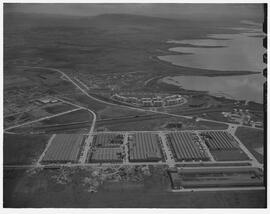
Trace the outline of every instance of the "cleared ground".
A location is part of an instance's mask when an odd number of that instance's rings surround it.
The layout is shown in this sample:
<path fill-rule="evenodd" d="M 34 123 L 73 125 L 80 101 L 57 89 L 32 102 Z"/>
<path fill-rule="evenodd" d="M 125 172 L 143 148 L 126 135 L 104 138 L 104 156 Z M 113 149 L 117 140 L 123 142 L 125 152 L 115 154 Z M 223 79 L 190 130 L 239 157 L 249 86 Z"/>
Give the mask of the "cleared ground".
<path fill-rule="evenodd" d="M 217 130 L 228 129 L 228 124 L 219 123 L 208 121 L 199 121 L 197 122 L 194 120 L 181 117 L 172 116 L 164 114 L 155 114 L 153 113 L 148 115 L 139 115 L 127 117 L 120 117 L 116 119 L 111 119 L 97 120 L 96 126 L 96 130 L 124 131 L 145 131 L 168 130 L 208 130 L 210 129 Z"/>
<path fill-rule="evenodd" d="M 47 119 L 28 125 L 22 126 L 11 130 L 14 132 L 17 133 L 50 133 L 88 133 L 90 128 L 92 124 L 93 116 L 89 111 L 83 109 L 65 114 Z"/>
<path fill-rule="evenodd" d="M 87 122 L 87 121 L 91 124 L 93 117 L 93 115 L 88 111 L 83 109 L 81 110 L 80 110 L 63 115 L 59 116 L 44 120 L 42 122 L 43 125 L 63 124 L 79 122 Z"/>
<path fill-rule="evenodd" d="M 247 148 L 255 157 L 260 163 L 263 163 L 264 159 L 264 132 L 263 130 L 251 129 L 253 128 L 238 127 L 235 134 Z"/>
<path fill-rule="evenodd" d="M 68 104 L 62 103 L 57 105 L 51 106 L 49 106 L 44 109 L 51 114 L 55 114 L 59 113 L 73 109 L 74 109 L 74 106 Z"/>
<path fill-rule="evenodd" d="M 261 190 L 243 191 L 193 192 L 175 193 L 167 191 L 170 189 L 170 183 L 168 175 L 162 168 L 150 167 L 151 176 L 142 176 L 142 181 L 126 181 L 124 173 L 121 177 L 125 180 L 122 182 L 116 182 L 106 181 L 98 189 L 97 193 L 86 192 L 87 187 L 83 185 L 83 178 L 91 176 L 92 170 L 76 170 L 69 176 L 72 180 L 67 184 L 60 184 L 55 182 L 54 176 L 58 177 L 60 173 L 56 170 L 48 170 L 42 171 L 31 176 L 23 171 L 17 170 L 4 170 L 4 207 L 19 207 L 23 208 L 38 207 L 87 208 L 85 207 L 108 208 L 212 208 L 258 208 L 266 206 L 265 197 L 265 191 Z M 140 177 L 140 173 L 133 170 L 132 177 Z"/>
<path fill-rule="evenodd" d="M 50 135 L 20 135 L 8 134 L 4 134 L 3 146 L 4 162 L 5 165 L 9 165 L 18 164 L 18 165 L 29 164 L 35 163 L 44 150 L 48 141 L 50 137 Z"/>

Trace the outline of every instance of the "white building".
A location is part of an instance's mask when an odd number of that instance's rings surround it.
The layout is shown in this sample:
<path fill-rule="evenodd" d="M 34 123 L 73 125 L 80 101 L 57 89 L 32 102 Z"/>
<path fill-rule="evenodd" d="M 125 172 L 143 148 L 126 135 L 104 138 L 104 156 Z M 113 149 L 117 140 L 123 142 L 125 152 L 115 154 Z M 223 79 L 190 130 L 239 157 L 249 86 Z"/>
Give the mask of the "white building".
<path fill-rule="evenodd" d="M 157 107 L 161 107 L 163 105 L 163 101 L 156 100 L 158 101 L 154 101 L 153 104 L 153 105 Z"/>
<path fill-rule="evenodd" d="M 142 104 L 143 102 L 143 106 L 147 107 L 151 107 L 152 105 L 152 101 L 143 101 Z"/>

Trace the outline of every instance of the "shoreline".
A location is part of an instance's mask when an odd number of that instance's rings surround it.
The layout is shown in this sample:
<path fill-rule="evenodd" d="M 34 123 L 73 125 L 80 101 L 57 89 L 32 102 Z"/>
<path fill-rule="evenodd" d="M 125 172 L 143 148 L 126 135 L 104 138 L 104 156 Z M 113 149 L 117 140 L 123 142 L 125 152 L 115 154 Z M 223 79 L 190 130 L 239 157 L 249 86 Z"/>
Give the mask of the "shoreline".
<path fill-rule="evenodd" d="M 173 79 L 175 77 L 179 77 L 177 76 L 173 76 L 167 75 L 169 76 L 162 77 L 157 80 L 158 83 L 158 81 L 163 84 L 171 85 L 182 88 L 181 89 L 181 90 L 190 91 L 195 91 L 199 93 L 205 93 L 209 95 L 209 96 L 216 97 L 222 97 L 228 100 L 241 101 L 245 100 L 247 102 L 253 102 L 260 105 L 263 105 L 263 100 L 262 103 L 257 101 L 244 99 L 233 98 L 233 95 L 227 94 L 225 93 L 227 92 L 218 93 L 222 96 L 217 96 L 218 92 L 216 92 L 216 93 L 204 90 L 202 90 L 188 89 L 181 85 L 178 81 Z M 181 76 L 185 77 L 188 75 L 178 75 Z M 164 80 L 165 78 L 169 78 L 168 80 Z"/>
<path fill-rule="evenodd" d="M 159 58 L 160 56 L 152 56 L 151 59 L 154 60 L 159 63 L 167 66 L 174 67 L 178 69 L 185 69 L 189 71 L 179 72 L 180 71 L 170 72 L 170 75 L 187 76 L 206 76 L 210 77 L 227 76 L 238 76 L 247 75 L 258 74 L 262 74 L 262 72 L 256 71 L 235 70 L 221 70 L 205 69 L 195 68 L 176 65 L 170 62 L 168 62 Z M 176 54 L 171 54 L 174 55 Z M 165 76 L 168 74 L 164 75 Z"/>

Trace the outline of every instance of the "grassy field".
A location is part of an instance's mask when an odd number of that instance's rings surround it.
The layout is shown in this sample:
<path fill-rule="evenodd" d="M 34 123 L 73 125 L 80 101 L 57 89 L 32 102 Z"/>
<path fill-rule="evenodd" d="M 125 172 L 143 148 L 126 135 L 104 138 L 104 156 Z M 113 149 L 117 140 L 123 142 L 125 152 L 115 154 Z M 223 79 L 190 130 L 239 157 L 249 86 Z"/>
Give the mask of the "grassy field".
<path fill-rule="evenodd" d="M 177 20 L 143 16 L 116 14 L 108 14 L 90 18 L 57 16 L 38 16 L 34 14 L 23 14 L 17 13 L 5 15 L 5 48 L 5 64 L 8 65 L 20 64 L 24 63 L 30 65 L 38 63 L 50 67 L 54 67 L 70 71 L 95 74 L 99 73 L 124 73 L 138 71 L 149 72 L 155 75 L 185 74 L 202 75 L 226 75 L 235 73 L 198 69 L 177 66 L 157 60 L 156 56 L 169 54 L 167 50 L 176 44 L 166 44 L 167 39 L 194 39 L 205 38 L 207 34 L 230 33 L 237 32 L 229 27 L 241 27 L 240 23 L 230 20 L 210 21 L 200 20 L 200 25 L 197 21 L 189 20 L 181 21 Z M 37 55 L 44 60 L 37 62 Z M 21 44 L 25 45 L 23 49 L 18 48 Z M 30 27 L 22 23 L 31 23 Z M 126 88 L 134 87 L 129 85 Z M 15 35 L 10 38 L 9 35 Z M 20 40 L 23 36 L 24 40 Z"/>
<path fill-rule="evenodd" d="M 54 117 L 37 122 L 30 125 L 22 126 L 11 130 L 15 133 L 22 133 L 20 134 L 27 133 L 32 133 L 36 134 L 41 133 L 47 133 L 51 134 L 58 133 L 88 133 L 90 128 L 92 124 L 93 116 L 89 111 L 82 109 L 80 110 L 79 110 L 62 115 Z"/>
<path fill-rule="evenodd" d="M 80 122 L 89 121 L 90 124 L 93 119 L 93 114 L 86 110 L 81 109 L 83 110 L 80 110 L 72 112 L 62 115 L 48 119 L 42 121 L 42 125 L 49 125 L 60 124 L 73 123 Z"/>
<path fill-rule="evenodd" d="M 216 161 L 240 161 L 249 160 L 248 156 L 242 151 L 240 150 L 224 151 L 225 150 L 221 151 L 211 151 L 211 153 Z"/>
<path fill-rule="evenodd" d="M 266 206 L 265 197 L 265 192 L 261 190 L 257 191 L 229 191 L 176 193 L 170 192 L 170 182 L 167 173 L 160 169 L 151 169 L 151 176 L 145 176 L 141 182 L 130 182 L 120 181 L 116 182 L 106 181 L 99 187 L 97 193 L 91 193 L 86 191 L 86 187 L 81 184 L 85 176 L 89 176 L 89 172 L 82 170 L 76 170 L 71 175 L 72 180 L 67 184 L 57 184 L 52 176 L 60 174 L 54 170 L 44 170 L 33 175 L 19 170 L 4 170 L 4 207 L 13 207 L 36 208 L 40 207 L 69 208 L 151 208 L 258 208 Z"/>
<path fill-rule="evenodd" d="M 168 130 L 175 130 L 175 128 L 175 126 L 169 126 L 172 124 L 182 124 L 180 128 L 179 126 L 176 130 L 205 130 L 212 129 L 216 130 L 227 129 L 228 126 L 225 124 L 212 122 L 204 121 L 195 122 L 194 120 L 183 118 L 185 117 L 176 117 L 167 115 L 157 114 L 153 114 L 146 115 L 140 115 L 129 117 L 117 118 L 109 120 L 110 119 L 104 120 L 98 120 L 96 124 L 96 130 L 104 128 L 108 130 L 115 131 L 145 131 Z"/>
<path fill-rule="evenodd" d="M 60 104 L 59 104 L 51 106 L 46 107 L 45 110 L 51 114 L 55 114 L 67 111 L 75 108 L 74 107 L 74 106 L 68 104 L 62 103 Z"/>
<path fill-rule="evenodd" d="M 44 150 L 48 141 L 50 136 L 46 135 L 22 135 L 4 134 L 3 148 L 4 158 L 4 164 L 7 165 L 11 165 L 16 164 L 20 165 L 27 164 L 31 164 L 36 162 L 41 154 Z"/>
<path fill-rule="evenodd" d="M 250 128 L 242 127 L 237 128 L 237 129 L 235 134 L 247 148 L 255 157 L 260 163 L 263 163 L 264 159 L 263 153 L 264 145 L 265 141 L 264 143 L 264 131 Z"/>
<path fill-rule="evenodd" d="M 197 121 L 197 126 L 200 127 L 197 129 L 201 129 L 200 128 L 202 129 L 209 130 L 207 129 L 219 130 L 223 130 L 228 128 L 228 125 L 227 124 L 219 123 L 208 121 L 199 121 L 198 123 Z"/>

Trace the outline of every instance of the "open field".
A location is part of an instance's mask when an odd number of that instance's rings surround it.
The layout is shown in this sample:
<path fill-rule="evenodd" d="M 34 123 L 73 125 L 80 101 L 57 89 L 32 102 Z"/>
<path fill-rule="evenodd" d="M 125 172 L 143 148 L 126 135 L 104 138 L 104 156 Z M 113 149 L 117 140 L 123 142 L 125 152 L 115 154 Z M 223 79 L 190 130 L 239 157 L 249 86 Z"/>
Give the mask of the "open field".
<path fill-rule="evenodd" d="M 87 133 L 89 130 L 92 124 L 93 117 L 92 113 L 88 111 L 83 109 L 81 109 L 61 115 L 57 116 L 47 119 L 32 123 L 29 125 L 24 125 L 17 128 L 12 129 L 12 132 L 17 133 L 71 133 Z"/>
<path fill-rule="evenodd" d="M 111 119 L 97 120 L 96 126 L 96 130 L 104 129 L 114 131 L 144 131 L 167 130 L 202 130 L 206 129 L 207 130 L 211 129 L 216 130 L 214 129 L 220 130 L 229 128 L 227 124 L 219 123 L 208 121 L 199 121 L 197 122 L 193 120 L 178 116 L 178 117 L 161 114 L 156 114 L 152 113 L 148 115 L 139 115 L 127 117 L 120 117 L 117 119 Z"/>
<path fill-rule="evenodd" d="M 36 120 L 46 117 L 61 113 L 67 111 L 75 109 L 74 106 L 64 103 L 58 103 L 54 104 L 48 103 L 50 104 L 40 104 L 38 105 L 34 104 L 30 104 L 27 109 L 27 110 L 13 114 L 9 115 L 8 116 L 4 118 L 5 126 L 5 128 L 7 128 L 21 124 L 30 122 Z"/>
<path fill-rule="evenodd" d="M 235 134 L 247 148 L 255 157 L 260 163 L 263 163 L 264 161 L 264 131 L 262 130 L 258 130 L 250 128 L 240 127 L 238 127 Z"/>
<path fill-rule="evenodd" d="M 163 168 L 149 166 L 151 177 L 147 174 L 143 175 L 140 169 L 131 169 L 120 174 L 123 181 L 116 181 L 106 178 L 106 180 L 101 186 L 96 178 L 92 185 L 97 181 L 99 185 L 96 193 L 88 192 L 88 185 L 84 186 L 84 177 L 92 177 L 92 172 L 98 170 L 91 168 L 83 170 L 79 169 L 70 172 L 66 169 L 69 182 L 63 184 L 56 182 L 56 178 L 61 174 L 58 170 L 43 170 L 32 175 L 20 170 L 4 170 L 4 207 L 43 207 L 82 208 L 86 207 L 107 208 L 198 208 L 241 208 L 266 207 L 265 194 L 265 190 L 235 191 L 201 192 L 188 192 L 178 193 L 170 192 L 170 181 L 168 175 Z M 138 178 L 139 180 L 130 181 L 129 178 Z"/>
<path fill-rule="evenodd" d="M 225 151 L 211 151 L 211 153 L 216 161 L 240 161 L 249 160 L 248 156 L 241 150 L 229 150 Z"/>
<path fill-rule="evenodd" d="M 27 164 L 31 164 L 36 162 L 41 154 L 45 148 L 48 141 L 50 137 L 49 135 L 22 135 L 4 134 L 3 146 L 4 160 L 4 164 L 7 165 L 11 165 L 16 164 L 20 165 Z"/>
<path fill-rule="evenodd" d="M 199 128 L 197 129 L 202 129 L 211 130 L 209 129 L 218 130 L 224 130 L 228 128 L 228 125 L 227 124 L 219 123 L 208 121 L 201 121 L 197 122 Z"/>
<path fill-rule="evenodd" d="M 72 106 L 68 104 L 63 103 L 59 105 L 49 106 L 44 109 L 51 114 L 55 114 L 59 113 L 73 109 L 74 109 L 74 106 Z"/>
<path fill-rule="evenodd" d="M 82 109 L 80 110 L 63 115 L 55 117 L 48 119 L 42 121 L 42 125 L 49 125 L 64 124 L 69 123 L 84 122 L 88 121 L 89 123 L 90 124 L 91 124 L 93 117 L 93 116 L 89 111 Z"/>

